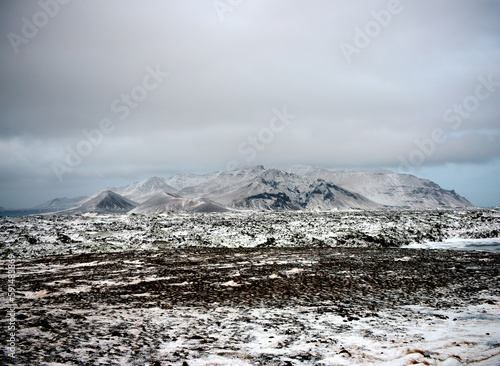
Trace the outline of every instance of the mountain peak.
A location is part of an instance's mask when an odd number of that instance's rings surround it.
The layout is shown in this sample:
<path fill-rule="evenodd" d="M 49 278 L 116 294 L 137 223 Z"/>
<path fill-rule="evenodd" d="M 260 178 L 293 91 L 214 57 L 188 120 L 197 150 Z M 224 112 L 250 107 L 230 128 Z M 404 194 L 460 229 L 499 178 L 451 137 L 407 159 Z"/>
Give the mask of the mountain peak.
<path fill-rule="evenodd" d="M 432 181 L 405 174 L 399 174 L 384 170 L 337 170 L 310 166 L 298 165 L 281 168 L 266 168 L 260 166 L 247 166 L 228 172 L 217 172 L 199 175 L 182 173 L 166 179 L 155 176 L 143 181 L 134 183 L 125 187 L 105 190 L 83 202 L 79 207 L 79 212 L 125 212 L 129 210 L 139 213 L 175 211 L 202 212 L 222 212 L 228 208 L 254 210 L 322 210 L 355 208 L 360 209 L 378 209 L 386 207 L 396 208 L 433 209 L 447 207 L 471 207 L 471 203 L 453 191 L 446 191 Z"/>
<path fill-rule="evenodd" d="M 79 206 L 62 212 L 60 213 L 69 214 L 98 213 L 106 214 L 121 213 L 125 213 L 131 210 L 138 205 L 134 202 L 110 190 L 104 190 L 82 202 Z"/>
<path fill-rule="evenodd" d="M 174 193 L 178 190 L 171 186 L 167 183 L 167 179 L 155 176 L 139 182 L 136 182 L 128 186 L 120 188 L 112 188 L 111 190 L 116 193 L 121 195 L 135 202 L 142 203 L 146 201 L 157 193 L 161 192 L 165 192 Z"/>
<path fill-rule="evenodd" d="M 174 211 L 197 212 L 223 212 L 228 211 L 227 209 L 206 198 L 187 198 L 166 192 L 159 192 L 148 200 L 132 210 L 130 213 L 135 214 L 140 214 L 163 213 Z"/>
<path fill-rule="evenodd" d="M 144 180 L 144 184 L 160 184 L 165 183 L 165 179 L 164 178 L 156 177 L 158 176 L 154 176 L 149 178 L 145 181 Z"/>

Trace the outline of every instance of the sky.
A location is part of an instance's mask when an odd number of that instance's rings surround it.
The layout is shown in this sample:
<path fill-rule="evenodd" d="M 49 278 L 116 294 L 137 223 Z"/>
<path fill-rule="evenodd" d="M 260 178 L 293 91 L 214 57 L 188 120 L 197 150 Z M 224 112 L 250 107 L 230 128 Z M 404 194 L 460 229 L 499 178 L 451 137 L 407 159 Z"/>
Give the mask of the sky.
<path fill-rule="evenodd" d="M 478 206 L 500 206 L 500 1 L 379 1 L 201 0 L 141 1 L 119 0 L 3 0 L 0 6 L 0 206 L 7 208 L 31 207 L 55 197 L 89 195 L 109 187 L 126 185 L 152 176 L 166 177 L 181 172 L 201 173 L 234 169 L 246 165 L 302 164 L 332 168 L 384 168 L 433 180 L 447 190 L 452 188 Z"/>

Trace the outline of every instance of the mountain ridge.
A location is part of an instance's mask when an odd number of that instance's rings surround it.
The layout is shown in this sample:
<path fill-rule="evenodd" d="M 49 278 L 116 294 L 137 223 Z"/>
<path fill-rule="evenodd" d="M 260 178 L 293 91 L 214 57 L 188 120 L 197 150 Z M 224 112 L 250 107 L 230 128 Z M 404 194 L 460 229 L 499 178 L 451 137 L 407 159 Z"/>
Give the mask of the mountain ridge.
<path fill-rule="evenodd" d="M 406 209 L 428 209 L 466 207 L 474 207 L 469 201 L 452 190 L 444 190 L 437 184 L 429 180 L 406 174 L 399 174 L 385 169 L 351 170 L 322 168 L 318 167 L 293 165 L 279 168 L 275 167 L 266 168 L 260 165 L 245 167 L 231 171 L 216 172 L 199 175 L 195 174 L 181 173 L 168 178 L 154 177 L 119 188 L 110 188 L 95 195 L 82 202 L 69 212 L 122 212 L 145 213 L 176 211 L 197 212 L 223 212 L 229 210 L 270 210 L 274 211 L 301 210 L 307 211 L 345 209 L 381 209 L 385 208 Z M 97 198 L 102 192 L 107 192 L 103 197 Z"/>
<path fill-rule="evenodd" d="M 173 211 L 194 212 L 200 213 L 203 212 L 225 212 L 229 210 L 206 198 L 186 198 L 166 192 L 159 192 L 143 203 L 133 209 L 128 213 L 135 214 L 142 214 L 165 213 Z"/>

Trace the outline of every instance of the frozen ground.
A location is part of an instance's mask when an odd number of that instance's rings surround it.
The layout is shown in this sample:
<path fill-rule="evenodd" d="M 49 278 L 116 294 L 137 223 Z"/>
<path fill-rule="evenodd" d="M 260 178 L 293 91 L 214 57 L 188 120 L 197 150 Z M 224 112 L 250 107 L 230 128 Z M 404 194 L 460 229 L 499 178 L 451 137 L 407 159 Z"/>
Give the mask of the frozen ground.
<path fill-rule="evenodd" d="M 476 210 L 409 211 L 389 211 L 287 212 L 243 212 L 200 214 L 186 214 L 176 213 L 157 215 L 104 215 L 88 214 L 80 216 L 37 216 L 0 218 L 0 257 L 12 252 L 18 257 L 40 257 L 49 255 L 147 250 L 192 246 L 211 247 L 246 247 L 267 246 L 290 247 L 305 246 L 322 247 L 326 246 L 359 247 L 395 247 L 441 241 L 452 238 L 472 239 L 485 238 L 498 238 L 500 234 L 500 210 Z"/>
<path fill-rule="evenodd" d="M 500 252 L 500 238 L 467 239 L 457 238 L 453 238 L 447 239 L 441 242 L 435 242 L 415 243 L 404 246 L 404 247 L 409 248 L 434 249 L 468 250 L 477 250 L 493 252 Z"/>
<path fill-rule="evenodd" d="M 406 249 L 326 248 L 258 248 L 236 249 L 193 248 L 135 252 L 62 256 L 17 261 L 16 297 L 17 307 L 17 365 L 195 365 L 411 365 L 456 365 L 465 364 L 498 365 L 500 350 L 500 258 L 498 254 L 473 251 L 465 252 Z M 3 292 L 2 319 L 5 324 L 7 300 Z M 15 364 L 4 354 L 0 359 L 5 364 Z"/>
<path fill-rule="evenodd" d="M 2 255 L 15 254 L 17 277 L 15 281 L 17 359 L 10 359 L 4 351 L 8 333 L 0 332 L 0 365 L 286 365 L 500 365 L 500 254 L 492 252 L 395 248 L 387 246 L 455 238 L 483 238 L 499 229 L 496 211 L 444 211 L 440 212 L 352 212 L 300 214 L 284 213 L 248 213 L 221 215 L 107 216 L 7 218 L 1 222 Z M 2 292 L 0 303 L 2 329 L 7 328 L 9 303 L 6 292 Z M 0 276 L 7 283 L 7 263 L 4 259 Z"/>

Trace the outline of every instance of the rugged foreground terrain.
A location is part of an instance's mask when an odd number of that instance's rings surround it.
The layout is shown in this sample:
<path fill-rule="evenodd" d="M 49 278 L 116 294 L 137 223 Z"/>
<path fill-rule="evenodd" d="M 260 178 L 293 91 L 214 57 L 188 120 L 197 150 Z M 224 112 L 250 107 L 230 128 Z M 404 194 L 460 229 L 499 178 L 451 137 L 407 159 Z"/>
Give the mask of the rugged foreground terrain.
<path fill-rule="evenodd" d="M 500 365 L 500 252 L 492 252 L 410 249 L 401 247 L 451 238 L 497 238 L 500 219 L 498 210 L 385 211 L 298 212 L 244 212 L 201 214 L 41 216 L 0 218 L 1 280 L 8 292 L 2 292 L 0 303 L 2 330 L 15 325 L 16 358 L 10 358 L 6 347 L 11 332 L 1 332 L 0 364 L 15 365 L 370 365 Z M 16 274 L 15 280 L 8 279 L 13 267 Z"/>
<path fill-rule="evenodd" d="M 55 256 L 38 259 L 17 259 L 16 264 L 17 345 L 16 362 L 2 353 L 0 362 L 9 365 L 324 365 L 389 364 L 455 365 L 466 364 L 499 365 L 500 355 L 500 256 L 494 253 L 406 249 L 332 248 L 187 248 L 144 251 Z M 7 300 L 2 292 L 2 320 L 5 324 Z M 6 334 L 1 332 L 2 345 L 6 345 Z"/>

